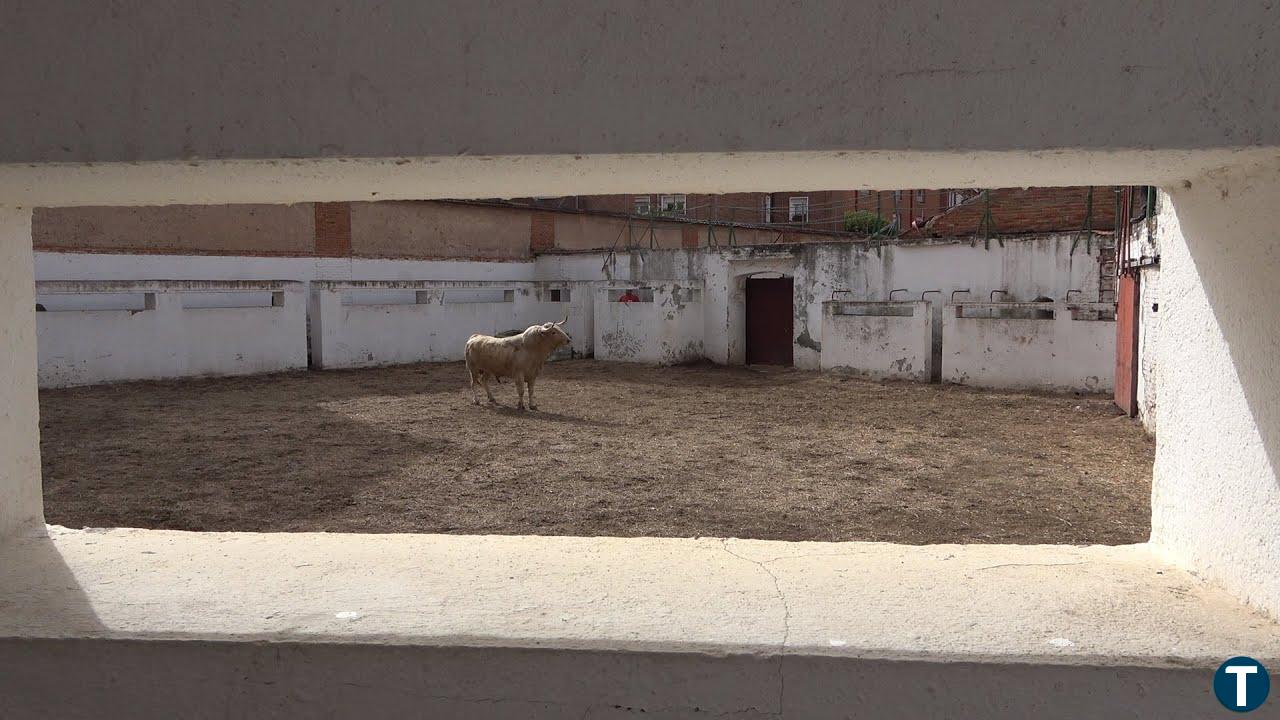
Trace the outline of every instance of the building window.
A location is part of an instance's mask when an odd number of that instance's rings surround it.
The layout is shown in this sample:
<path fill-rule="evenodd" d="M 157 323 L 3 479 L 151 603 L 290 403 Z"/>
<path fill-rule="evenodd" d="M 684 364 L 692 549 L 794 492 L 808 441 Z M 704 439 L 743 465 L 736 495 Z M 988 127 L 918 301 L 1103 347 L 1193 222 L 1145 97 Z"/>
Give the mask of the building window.
<path fill-rule="evenodd" d="M 673 195 L 661 195 L 661 212 L 663 215 L 684 216 L 686 208 L 686 195 L 682 194 L 677 194 Z"/>
<path fill-rule="evenodd" d="M 643 196 L 634 196 L 634 214 L 639 215 L 649 215 L 652 211 L 651 200 L 650 196 L 647 195 Z"/>
<path fill-rule="evenodd" d="M 789 222 L 808 222 L 809 218 L 809 197 L 791 197 L 789 200 Z"/>
<path fill-rule="evenodd" d="M 763 199 L 763 222 L 767 224 L 772 222 L 772 195 L 765 195 Z"/>

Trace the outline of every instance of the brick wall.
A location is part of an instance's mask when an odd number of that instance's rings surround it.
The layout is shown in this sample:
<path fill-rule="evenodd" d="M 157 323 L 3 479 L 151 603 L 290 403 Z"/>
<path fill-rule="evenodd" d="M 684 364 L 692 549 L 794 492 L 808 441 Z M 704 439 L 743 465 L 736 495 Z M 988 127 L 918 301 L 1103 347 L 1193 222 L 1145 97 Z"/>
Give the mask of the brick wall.
<path fill-rule="evenodd" d="M 682 228 L 682 247 L 689 248 L 695 248 L 701 245 L 699 227 L 690 225 Z"/>
<path fill-rule="evenodd" d="M 555 224 L 555 214 L 547 212 L 532 212 L 530 216 L 530 238 L 529 247 L 531 251 L 545 250 L 554 248 L 556 243 Z"/>
<path fill-rule="evenodd" d="M 1017 234 L 1079 230 L 1084 228 L 1087 215 L 1089 187 L 1047 188 L 1034 187 L 1023 189 L 995 189 L 990 191 L 990 210 L 995 234 Z M 988 204 L 980 195 L 931 221 L 926 225 L 925 234 L 932 236 L 963 236 L 977 233 Z M 1115 201 L 1114 188 L 1100 186 L 1093 189 L 1092 214 L 1092 228 L 1098 230 L 1113 230 L 1115 221 Z"/>
<path fill-rule="evenodd" d="M 314 253 L 319 256 L 338 257 L 350 255 L 352 250 L 351 215 L 351 205 L 347 202 L 315 203 L 315 230 Z"/>
<path fill-rule="evenodd" d="M 274 256 L 310 255 L 314 250 L 314 214 L 311 204 L 292 205 L 218 205 L 200 206 L 35 208 L 32 220 L 33 246 L 38 251 L 149 254 L 245 255 Z"/>

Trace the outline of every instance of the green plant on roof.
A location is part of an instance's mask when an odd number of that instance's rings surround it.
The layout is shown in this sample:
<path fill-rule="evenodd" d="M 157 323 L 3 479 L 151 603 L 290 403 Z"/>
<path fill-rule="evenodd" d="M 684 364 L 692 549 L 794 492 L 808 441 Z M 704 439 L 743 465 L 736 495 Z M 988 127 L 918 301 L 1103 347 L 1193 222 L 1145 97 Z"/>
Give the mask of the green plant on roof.
<path fill-rule="evenodd" d="M 844 228 L 846 232 L 861 233 L 871 235 L 883 232 L 891 226 L 890 221 L 871 211 L 847 211 L 844 215 Z"/>

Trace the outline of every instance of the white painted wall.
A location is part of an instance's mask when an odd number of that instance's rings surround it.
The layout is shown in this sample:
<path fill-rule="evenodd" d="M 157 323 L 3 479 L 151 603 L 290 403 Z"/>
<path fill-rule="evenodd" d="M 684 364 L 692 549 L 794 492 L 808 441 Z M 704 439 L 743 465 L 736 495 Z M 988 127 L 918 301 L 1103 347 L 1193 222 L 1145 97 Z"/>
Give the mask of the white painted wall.
<path fill-rule="evenodd" d="M 1280 162 L 1214 173 L 1168 189 L 1170 200 L 1160 212 L 1161 246 L 1159 339 L 1150 347 L 1160 372 L 1156 386 L 1159 428 L 1152 499 L 1152 543 L 1171 558 L 1275 616 L 1280 616 L 1280 451 L 1280 244 Z"/>
<path fill-rule="evenodd" d="M 532 279 L 537 280 L 592 281 L 609 279 L 626 280 L 630 278 L 629 265 L 629 255 L 625 253 L 615 254 L 603 252 L 586 253 L 546 254 L 536 256 L 533 261 Z"/>
<path fill-rule="evenodd" d="M 704 341 L 703 289 L 700 283 L 682 281 L 676 282 L 624 283 L 604 283 L 597 288 L 595 298 L 595 357 L 600 360 L 649 363 L 666 365 L 700 360 L 705 356 Z M 653 302 L 622 303 L 610 300 L 611 293 L 629 287 L 652 289 Z"/>
<path fill-rule="evenodd" d="M 84 295 L 144 295 L 148 298 L 144 310 L 69 310 L 36 313 L 39 354 L 39 386 L 60 387 L 129 380 L 208 375 L 239 375 L 307 368 L 306 306 L 302 283 L 283 281 L 243 281 L 62 282 L 50 281 L 36 283 L 38 297 L 59 297 Z M 275 296 L 263 307 L 190 307 L 183 304 L 185 293 Z"/>
<path fill-rule="evenodd" d="M 822 370 L 847 370 L 876 379 L 902 379 L 929 382 L 932 374 L 934 335 L 933 303 L 926 301 L 902 302 L 858 302 L 828 301 L 823 303 L 822 342 L 820 365 Z"/>
<path fill-rule="evenodd" d="M 1071 306 L 1065 303 L 1028 303 L 1029 308 L 1052 309 L 1055 317 L 1048 319 L 981 317 L 958 317 L 962 308 L 980 312 L 1001 309 L 1002 303 L 964 303 L 944 307 L 942 380 L 946 382 L 996 388 L 1094 392 L 1110 391 L 1114 386 L 1115 342 L 1115 320 L 1073 320 Z M 1111 304 L 1098 304 L 1084 309 L 1113 309 Z"/>
<path fill-rule="evenodd" d="M 311 291 L 312 355 L 315 366 L 328 369 L 375 366 L 400 363 L 462 361 L 465 343 L 473 333 L 495 334 L 511 330 L 523 330 L 532 324 L 568 319 L 565 328 L 572 340 L 572 351 L 581 355 L 592 352 L 592 289 L 589 283 L 563 283 L 448 281 L 364 281 L 341 282 L 315 281 Z M 510 291 L 510 301 L 490 302 L 448 302 L 452 290 L 460 293 L 472 290 Z M 418 301 L 405 304 L 359 304 L 361 293 L 400 291 L 411 293 Z M 565 302 L 550 302 L 547 292 L 553 289 L 567 290 L 569 297 Z"/>
<path fill-rule="evenodd" d="M 44 533 L 42 504 L 39 435 L 39 411 L 37 391 L 37 355 L 34 282 L 32 278 L 31 209 L 0 207 L 0 539 L 20 535 Z"/>
<path fill-rule="evenodd" d="M 926 290 L 941 290 L 945 299 L 954 290 L 971 290 L 970 298 L 983 299 L 993 290 L 1007 290 L 1006 299 L 1029 300 L 1041 295 L 1062 299 L 1068 290 L 1083 290 L 1073 299 L 1095 299 L 1098 286 L 1098 246 L 1075 233 L 1041 237 L 971 242 L 923 242 L 881 247 L 850 243 L 703 249 L 635 250 L 627 252 L 546 254 L 526 262 L 443 261 L 339 258 L 238 257 L 54 253 L 36 253 L 38 280 L 257 279 L 418 282 L 495 282 L 692 281 L 705 290 L 701 304 L 702 349 L 707 359 L 724 364 L 745 363 L 745 279 L 755 273 L 778 273 L 795 278 L 795 358 L 798 368 L 821 368 L 823 325 L 822 303 L 836 290 L 850 290 L 849 299 L 881 301 L 901 287 L 896 299 L 918 297 Z M 321 366 L 338 367 L 460 358 L 460 346 L 472 332 L 499 332 L 546 320 L 522 299 L 512 307 L 446 309 L 402 306 L 342 306 L 350 323 L 340 323 L 348 344 L 339 349 L 337 335 L 329 333 L 315 350 L 328 357 Z M 594 350 L 594 311 L 581 304 L 582 316 L 575 310 L 570 325 L 577 353 Z M 653 355 L 669 363 L 672 354 L 658 346 Z"/>
<path fill-rule="evenodd" d="M 1158 402 L 1158 389 L 1162 367 L 1162 351 L 1158 348 L 1162 335 L 1160 325 L 1164 316 L 1161 308 L 1160 266 L 1154 265 L 1141 268 L 1139 278 L 1138 341 L 1138 353 L 1137 398 L 1138 416 L 1147 432 L 1154 434 L 1157 428 Z"/>
<path fill-rule="evenodd" d="M 795 278 L 795 366 L 815 370 L 821 366 L 823 304 L 836 290 L 849 290 L 848 300 L 885 301 L 895 289 L 907 289 L 895 299 L 919 299 L 925 291 L 939 290 L 929 298 L 949 300 L 953 291 L 969 290 L 956 299 L 988 300 L 992 291 L 1004 290 L 1003 300 L 1032 301 L 1040 295 L 1063 301 L 1070 290 L 1072 301 L 1094 301 L 1099 295 L 1099 237 L 1088 241 L 1082 234 L 1063 234 L 984 241 L 935 241 L 876 247 L 863 243 L 831 243 L 773 247 L 767 246 L 690 250 L 636 250 L 619 257 L 618 266 L 630 280 L 693 279 L 706 283 L 706 353 L 712 361 L 727 364 L 745 363 L 745 277 L 755 273 L 778 273 Z"/>

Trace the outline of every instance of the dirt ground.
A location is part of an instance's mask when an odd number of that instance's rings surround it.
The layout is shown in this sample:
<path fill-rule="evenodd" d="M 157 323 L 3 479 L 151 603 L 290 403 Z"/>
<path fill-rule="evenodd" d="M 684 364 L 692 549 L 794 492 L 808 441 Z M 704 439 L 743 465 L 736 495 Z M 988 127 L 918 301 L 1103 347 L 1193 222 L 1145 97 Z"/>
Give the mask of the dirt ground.
<path fill-rule="evenodd" d="M 979 391 L 962 387 L 880 382 L 793 370 L 699 366 L 666 368 L 569 360 L 548 365 L 538 384 L 540 412 L 517 412 L 513 384 L 495 389 L 503 407 L 472 406 L 461 364 L 420 365 L 357 371 L 307 372 L 245 378 L 132 383 L 40 393 L 46 520 L 66 526 L 127 526 L 197 530 L 474 533 L 641 536 L 719 536 L 795 540 L 875 540 L 899 542 L 1128 543 L 1147 539 L 1153 443 L 1105 398 Z"/>

